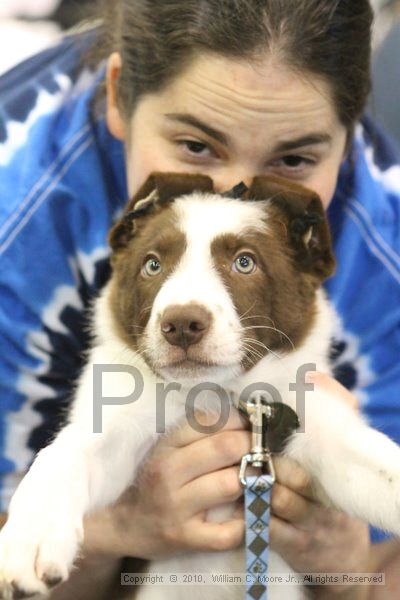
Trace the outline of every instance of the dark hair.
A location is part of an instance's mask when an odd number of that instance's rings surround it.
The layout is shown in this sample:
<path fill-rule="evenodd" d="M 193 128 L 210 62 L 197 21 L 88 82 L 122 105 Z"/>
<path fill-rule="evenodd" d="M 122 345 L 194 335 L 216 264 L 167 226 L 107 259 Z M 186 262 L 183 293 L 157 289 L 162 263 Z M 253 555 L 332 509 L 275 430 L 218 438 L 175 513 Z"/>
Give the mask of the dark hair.
<path fill-rule="evenodd" d="M 112 0 L 105 0 L 102 10 L 103 22 L 100 46 L 105 57 L 113 51 L 120 52 L 123 64 L 118 90 L 118 97 L 123 114 L 127 117 L 131 115 L 139 98 L 148 93 L 160 91 L 179 75 L 198 53 L 208 52 L 239 59 L 256 59 L 268 50 L 276 51 L 287 64 L 296 69 L 322 76 L 330 84 L 337 113 L 342 123 L 350 133 L 364 109 L 370 88 L 371 27 L 373 15 L 369 0 Z"/>

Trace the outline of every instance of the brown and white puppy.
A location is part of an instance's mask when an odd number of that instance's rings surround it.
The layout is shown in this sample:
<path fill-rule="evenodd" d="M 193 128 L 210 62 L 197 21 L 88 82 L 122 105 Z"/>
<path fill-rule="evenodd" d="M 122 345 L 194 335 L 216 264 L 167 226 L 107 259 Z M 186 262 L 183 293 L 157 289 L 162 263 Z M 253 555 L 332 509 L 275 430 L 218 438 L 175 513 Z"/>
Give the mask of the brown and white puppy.
<path fill-rule="evenodd" d="M 226 390 L 228 401 L 235 405 L 246 386 L 263 381 L 275 387 L 283 401 L 296 409 L 296 392 L 288 384 L 296 382 L 299 366 L 312 363 L 327 373 L 332 312 L 320 286 L 334 268 L 327 221 L 319 198 L 309 190 L 274 179 L 258 177 L 242 198 L 224 197 L 214 193 L 212 179 L 199 175 L 155 174 L 148 180 L 111 233 L 113 276 L 95 304 L 93 326 L 95 341 L 78 384 L 68 423 L 50 446 L 40 453 L 12 499 L 8 521 L 0 535 L 0 572 L 5 598 L 13 585 L 21 591 L 46 593 L 49 584 L 67 578 L 83 538 L 83 515 L 112 502 L 134 481 L 140 464 L 160 434 L 160 424 L 170 429 L 184 417 L 189 388 L 210 381 Z M 310 473 L 321 498 L 362 519 L 399 533 L 400 452 L 397 446 L 381 434 L 369 428 L 355 412 L 332 396 L 305 392 L 302 431 L 291 438 L 284 449 Z M 185 559 L 158 561 L 152 565 L 152 571 L 188 571 L 239 572 L 245 566 L 241 549 L 234 552 L 194 555 Z M 184 598 L 185 588 L 142 587 L 139 598 Z M 210 389 L 199 393 L 197 407 L 218 413 L 220 398 Z M 242 598 L 241 586 L 215 586 L 215 597 Z M 209 520 L 228 520 L 233 507 L 227 506 L 209 513 Z M 290 570 L 272 552 L 271 572 Z M 190 591 L 195 598 L 210 597 L 214 592 L 200 586 Z M 271 599 L 287 598 L 287 589 L 272 587 Z M 302 590 L 291 588 L 291 599 L 304 597 Z"/>
<path fill-rule="evenodd" d="M 257 178 L 243 198 L 251 198 L 251 202 L 221 198 L 213 193 L 211 178 L 203 176 L 159 176 L 150 179 L 134 201 L 138 207 L 138 198 L 151 196 L 151 190 L 157 187 L 158 199 L 137 219 L 125 218 L 111 233 L 114 274 L 110 292 L 113 314 L 120 336 L 131 349 L 142 352 L 151 368 L 165 379 L 181 380 L 183 375 L 193 385 L 193 378 L 202 380 L 204 375 L 225 382 L 255 365 L 253 351 L 257 345 L 262 356 L 269 351 L 284 352 L 294 347 L 300 347 L 312 328 L 317 304 L 316 290 L 334 268 L 328 228 L 320 201 L 316 196 L 295 185 L 282 191 L 280 180 Z M 169 200 L 191 188 L 199 191 L 190 198 L 185 197 L 166 207 Z M 248 348 L 243 342 L 243 326 L 247 325 Z M 265 204 L 256 200 L 270 198 L 267 211 Z M 240 319 L 245 316 L 248 323 L 242 324 Z"/>

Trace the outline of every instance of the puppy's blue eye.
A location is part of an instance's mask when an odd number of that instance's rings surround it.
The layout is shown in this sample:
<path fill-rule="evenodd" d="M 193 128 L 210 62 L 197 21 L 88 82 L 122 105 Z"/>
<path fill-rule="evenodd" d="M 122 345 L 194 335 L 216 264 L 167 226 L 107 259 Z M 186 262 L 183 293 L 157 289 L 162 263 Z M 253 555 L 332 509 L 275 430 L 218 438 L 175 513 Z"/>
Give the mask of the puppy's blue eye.
<path fill-rule="evenodd" d="M 245 274 L 249 274 L 253 273 L 256 269 L 256 264 L 255 259 L 251 256 L 247 254 L 242 254 L 235 259 L 233 269 L 234 271 Z"/>
<path fill-rule="evenodd" d="M 144 271 L 146 275 L 150 276 L 154 276 L 159 274 L 162 270 L 161 264 L 159 260 L 155 257 L 151 257 L 145 262 L 144 267 Z"/>

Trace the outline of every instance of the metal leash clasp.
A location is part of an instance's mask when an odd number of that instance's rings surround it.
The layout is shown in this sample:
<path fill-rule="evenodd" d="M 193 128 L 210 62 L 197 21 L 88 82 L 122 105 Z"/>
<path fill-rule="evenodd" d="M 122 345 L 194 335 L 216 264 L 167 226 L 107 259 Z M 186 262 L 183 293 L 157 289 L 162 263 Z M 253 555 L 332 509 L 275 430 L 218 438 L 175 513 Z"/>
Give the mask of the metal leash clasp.
<path fill-rule="evenodd" d="M 239 475 L 240 484 L 245 488 L 247 487 L 246 474 L 247 465 L 262 468 L 267 467 L 268 471 L 267 476 L 271 485 L 275 482 L 275 472 L 270 451 L 266 444 L 265 428 L 268 420 L 272 417 L 272 408 L 268 402 L 266 397 L 261 394 L 257 394 L 244 401 L 239 401 L 239 410 L 249 418 L 252 426 L 252 445 L 251 452 L 242 457 Z"/>

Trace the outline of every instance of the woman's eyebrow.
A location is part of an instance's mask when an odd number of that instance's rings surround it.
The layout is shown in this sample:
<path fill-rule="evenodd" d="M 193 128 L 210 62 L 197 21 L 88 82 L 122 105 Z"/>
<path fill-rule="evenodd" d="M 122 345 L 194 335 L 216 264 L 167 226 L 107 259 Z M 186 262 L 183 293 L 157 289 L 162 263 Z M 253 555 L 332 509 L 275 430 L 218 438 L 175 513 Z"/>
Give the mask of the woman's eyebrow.
<path fill-rule="evenodd" d="M 229 136 L 213 128 L 194 116 L 188 113 L 169 113 L 164 115 L 168 120 L 191 126 L 198 129 L 210 137 L 214 139 L 223 145 L 228 146 L 230 142 Z M 318 132 L 310 133 L 295 139 L 280 142 L 274 147 L 273 151 L 278 153 L 290 151 L 304 147 L 314 145 L 331 144 L 332 140 L 332 136 L 326 133 Z"/>
<path fill-rule="evenodd" d="M 172 121 L 191 126 L 200 130 L 208 136 L 214 139 L 220 143 L 225 146 L 229 146 L 229 137 L 225 134 L 211 127 L 200 120 L 196 117 L 187 113 L 171 113 L 163 115 L 168 119 Z"/>
<path fill-rule="evenodd" d="M 312 133 L 302 136 L 296 139 L 279 142 L 274 148 L 274 152 L 286 152 L 301 148 L 302 147 L 314 145 L 331 144 L 332 142 L 332 136 L 326 133 Z"/>

